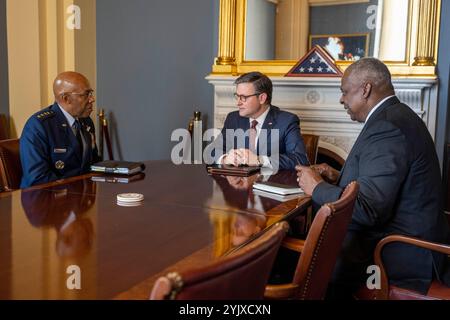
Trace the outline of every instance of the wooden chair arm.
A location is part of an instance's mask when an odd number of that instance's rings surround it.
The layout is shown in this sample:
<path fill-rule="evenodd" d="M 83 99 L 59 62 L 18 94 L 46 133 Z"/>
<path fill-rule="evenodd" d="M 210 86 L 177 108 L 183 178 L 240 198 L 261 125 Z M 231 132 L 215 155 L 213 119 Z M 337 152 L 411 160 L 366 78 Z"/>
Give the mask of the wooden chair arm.
<path fill-rule="evenodd" d="M 375 260 L 381 261 L 381 252 L 384 246 L 390 243 L 395 242 L 399 242 L 409 244 L 426 249 L 432 250 L 438 252 L 448 255 L 450 255 L 450 245 L 423 240 L 416 238 L 407 236 L 399 235 L 391 235 L 384 238 L 377 244 L 375 252 Z"/>
<path fill-rule="evenodd" d="M 301 253 L 304 247 L 305 240 L 298 239 L 289 237 L 285 237 L 282 242 L 282 246 L 288 249 Z"/>
<path fill-rule="evenodd" d="M 394 242 L 399 242 L 408 244 L 413 245 L 418 247 L 435 251 L 448 255 L 450 255 L 450 245 L 438 243 L 427 241 L 412 237 L 408 236 L 400 235 L 389 235 L 380 240 L 377 245 L 375 249 L 374 256 L 374 263 L 380 267 L 381 275 L 381 289 L 377 294 L 377 299 L 382 300 L 387 300 L 389 295 L 388 286 L 388 280 L 385 268 L 382 260 L 381 253 L 385 245 Z"/>
<path fill-rule="evenodd" d="M 292 298 L 295 296 L 296 292 L 298 289 L 298 285 L 297 285 L 290 283 L 291 284 L 273 285 L 267 285 L 265 290 L 264 297 L 266 299 L 275 299 L 273 300 L 286 299 Z"/>

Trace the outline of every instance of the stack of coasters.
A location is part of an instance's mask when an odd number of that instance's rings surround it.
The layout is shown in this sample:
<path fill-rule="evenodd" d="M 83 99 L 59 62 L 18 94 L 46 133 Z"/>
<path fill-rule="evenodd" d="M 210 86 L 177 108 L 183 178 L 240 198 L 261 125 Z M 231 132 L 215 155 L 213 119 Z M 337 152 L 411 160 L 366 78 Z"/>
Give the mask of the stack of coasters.
<path fill-rule="evenodd" d="M 118 194 L 117 197 L 117 205 L 130 207 L 137 206 L 141 205 L 143 203 L 144 197 L 142 194 L 134 193 L 124 193 L 122 194 Z"/>

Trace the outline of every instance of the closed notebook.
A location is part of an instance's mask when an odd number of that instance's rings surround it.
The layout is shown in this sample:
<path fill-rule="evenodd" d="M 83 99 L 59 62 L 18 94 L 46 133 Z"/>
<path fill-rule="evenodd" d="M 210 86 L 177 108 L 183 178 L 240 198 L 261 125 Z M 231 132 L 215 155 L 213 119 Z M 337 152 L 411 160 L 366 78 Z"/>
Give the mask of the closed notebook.
<path fill-rule="evenodd" d="M 244 177 L 250 176 L 261 171 L 259 166 L 237 166 L 227 165 L 213 164 L 215 165 L 211 165 L 207 166 L 207 171 L 209 174 L 216 175 L 243 176 Z"/>
<path fill-rule="evenodd" d="M 282 202 L 289 201 L 294 199 L 298 199 L 302 194 L 302 193 L 291 194 L 287 195 L 282 195 L 271 192 L 264 191 L 256 189 L 254 189 L 253 192 L 253 194 L 258 196 L 272 199 L 278 201 Z"/>
<path fill-rule="evenodd" d="M 143 163 L 137 162 L 121 161 L 107 160 L 91 165 L 91 171 L 97 172 L 101 172 L 119 174 L 131 175 L 142 171 L 145 169 L 145 165 Z"/>
<path fill-rule="evenodd" d="M 303 193 L 303 191 L 300 187 L 296 186 L 287 185 L 271 182 L 267 181 L 269 182 L 257 182 L 253 184 L 253 188 L 255 189 L 262 190 L 264 191 L 282 195 L 301 194 Z"/>

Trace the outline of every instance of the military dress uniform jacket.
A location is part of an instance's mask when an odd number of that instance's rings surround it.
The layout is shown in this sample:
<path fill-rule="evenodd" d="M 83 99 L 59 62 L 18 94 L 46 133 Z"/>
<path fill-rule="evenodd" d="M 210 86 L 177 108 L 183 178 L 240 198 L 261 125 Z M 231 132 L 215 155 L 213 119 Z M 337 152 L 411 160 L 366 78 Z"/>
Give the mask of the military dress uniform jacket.
<path fill-rule="evenodd" d="M 45 183 L 86 173 L 89 171 L 91 164 L 100 160 L 95 142 L 95 130 L 93 122 L 90 118 L 79 119 L 81 126 L 81 133 L 86 143 L 86 150 L 82 153 L 82 147 L 78 141 L 59 106 L 55 103 L 47 108 L 40 111 L 31 116 L 25 125 L 20 141 L 20 154 L 23 172 L 21 184 L 21 188 L 29 187 L 33 185 Z"/>

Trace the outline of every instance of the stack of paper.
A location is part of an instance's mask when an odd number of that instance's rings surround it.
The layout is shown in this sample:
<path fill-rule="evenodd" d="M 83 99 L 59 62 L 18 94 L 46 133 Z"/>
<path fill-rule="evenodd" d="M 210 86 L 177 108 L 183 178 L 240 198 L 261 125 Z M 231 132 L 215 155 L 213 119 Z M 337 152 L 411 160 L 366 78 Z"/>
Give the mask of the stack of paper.
<path fill-rule="evenodd" d="M 264 191 L 281 195 L 301 194 L 303 191 L 300 187 L 287 185 L 271 182 L 257 182 L 253 184 L 253 188 L 256 189 Z"/>
<path fill-rule="evenodd" d="M 256 195 L 262 197 L 268 198 L 281 202 L 283 202 L 299 198 L 301 194 L 298 194 L 282 195 L 270 192 L 262 191 L 263 190 L 254 189 L 253 191 L 254 195 Z"/>

